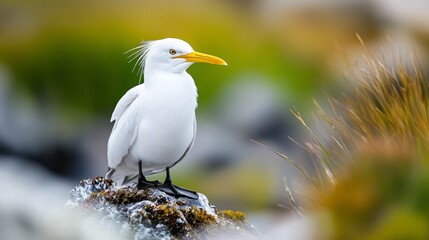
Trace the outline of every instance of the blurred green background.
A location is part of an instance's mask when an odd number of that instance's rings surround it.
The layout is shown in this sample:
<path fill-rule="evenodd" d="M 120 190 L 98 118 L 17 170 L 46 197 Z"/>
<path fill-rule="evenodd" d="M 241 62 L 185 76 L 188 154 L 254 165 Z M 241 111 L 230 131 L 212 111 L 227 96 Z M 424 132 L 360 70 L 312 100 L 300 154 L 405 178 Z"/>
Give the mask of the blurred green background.
<path fill-rule="evenodd" d="M 302 160 L 301 149 L 287 138 L 302 135 L 299 124 L 289 113 L 289 108 L 296 108 L 305 116 L 310 116 L 314 99 L 336 91 L 341 83 L 344 53 L 358 57 L 360 45 L 354 33 L 359 33 L 368 45 L 377 45 L 387 34 L 392 38 L 395 48 L 409 47 L 418 51 L 424 60 L 428 52 L 429 42 L 428 6 L 422 1 L 412 1 L 405 5 L 398 1 L 288 1 L 264 0 L 116 1 L 61 1 L 45 0 L 41 1 L 3 0 L 0 4 L 0 151 L 0 156 L 13 156 L 25 162 L 32 162 L 75 185 L 78 180 L 104 174 L 107 167 L 106 146 L 111 127 L 109 120 L 116 103 L 125 92 L 140 82 L 137 73 L 132 71 L 134 63 L 128 63 L 126 51 L 138 45 L 140 41 L 176 37 L 189 42 L 196 50 L 222 57 L 230 65 L 225 69 L 197 63 L 188 70 L 198 84 L 199 106 L 197 113 L 199 132 L 193 153 L 172 173 L 179 184 L 205 193 L 214 204 L 221 208 L 234 208 L 252 213 L 281 212 L 277 204 L 287 202 L 282 179 L 284 175 L 299 185 L 300 180 L 296 170 L 270 152 L 249 141 L 254 138 Z M 221 134 L 216 129 L 222 129 L 230 134 Z"/>
<path fill-rule="evenodd" d="M 1 59 L 13 76 L 14 84 L 25 89 L 29 96 L 38 100 L 49 99 L 59 104 L 64 111 L 78 115 L 85 113 L 91 115 L 95 113 L 109 114 L 117 101 L 125 91 L 138 83 L 138 75 L 131 72 L 133 64 L 129 64 L 124 52 L 138 45 L 140 41 L 173 37 L 181 38 L 191 43 L 194 48 L 224 57 L 230 65 L 227 69 L 215 69 L 210 66 L 196 65 L 189 70 L 196 80 L 199 88 L 201 108 L 213 101 L 214 96 L 219 89 L 240 73 L 248 71 L 253 74 L 260 74 L 267 78 L 267 83 L 288 91 L 290 104 L 300 107 L 305 106 L 314 94 L 314 90 L 324 85 L 326 80 L 321 73 L 325 70 L 324 55 L 331 54 L 320 46 L 312 46 L 311 42 L 298 42 L 288 38 L 307 26 L 292 26 L 287 21 L 279 26 L 265 25 L 251 8 L 255 1 L 243 2 L 241 6 L 228 1 L 128 1 L 124 2 L 110 1 L 43 1 L 26 2 L 13 1 L 2 3 L 2 22 L 0 46 Z M 306 34 L 321 46 L 320 31 L 313 33 L 309 29 L 301 34 Z M 353 39 L 355 29 L 343 33 Z M 313 48 L 321 48 L 314 51 L 306 48 L 306 44 Z"/>

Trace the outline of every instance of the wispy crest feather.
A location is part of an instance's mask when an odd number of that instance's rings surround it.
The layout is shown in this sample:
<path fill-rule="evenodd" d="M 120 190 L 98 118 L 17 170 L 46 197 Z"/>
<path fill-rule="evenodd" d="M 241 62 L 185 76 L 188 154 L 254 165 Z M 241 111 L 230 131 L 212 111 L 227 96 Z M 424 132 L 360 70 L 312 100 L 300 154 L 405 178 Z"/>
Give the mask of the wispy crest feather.
<path fill-rule="evenodd" d="M 136 60 L 136 62 L 132 70 L 133 73 L 137 66 L 139 66 L 138 70 L 137 71 L 139 78 L 139 83 L 140 85 L 143 75 L 143 70 L 145 66 L 147 55 L 150 49 L 154 42 L 155 41 L 142 41 L 139 46 L 133 48 L 124 53 L 126 54 L 130 54 L 128 57 L 130 63 L 135 60 Z"/>

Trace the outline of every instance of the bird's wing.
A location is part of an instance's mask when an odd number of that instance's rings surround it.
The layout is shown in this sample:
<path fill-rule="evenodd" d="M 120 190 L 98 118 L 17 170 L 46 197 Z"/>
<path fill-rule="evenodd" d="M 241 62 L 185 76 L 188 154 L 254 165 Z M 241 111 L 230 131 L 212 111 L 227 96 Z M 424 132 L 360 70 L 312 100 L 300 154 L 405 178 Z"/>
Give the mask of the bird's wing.
<path fill-rule="evenodd" d="M 116 107 L 112 115 L 112 121 L 116 121 L 115 122 L 113 129 L 108 142 L 108 166 L 111 168 L 116 168 L 120 164 L 122 160 L 127 154 L 129 150 L 133 144 L 136 138 L 141 117 L 137 108 L 138 106 L 134 103 L 142 89 L 142 86 L 138 86 L 131 89 L 121 98 Z"/>
<path fill-rule="evenodd" d="M 173 164 L 169 167 L 171 168 L 181 161 L 181 160 L 185 159 L 184 158 L 187 154 L 191 148 L 192 148 L 195 141 L 197 129 L 197 125 L 196 118 L 194 115 L 193 128 L 193 137 L 188 147 L 185 151 L 183 155 Z"/>
<path fill-rule="evenodd" d="M 115 108 L 112 114 L 111 118 L 111 122 L 119 120 L 123 114 L 131 104 L 138 96 L 142 89 L 143 89 L 144 85 L 143 84 L 134 87 L 127 91 L 124 96 L 120 99 Z"/>

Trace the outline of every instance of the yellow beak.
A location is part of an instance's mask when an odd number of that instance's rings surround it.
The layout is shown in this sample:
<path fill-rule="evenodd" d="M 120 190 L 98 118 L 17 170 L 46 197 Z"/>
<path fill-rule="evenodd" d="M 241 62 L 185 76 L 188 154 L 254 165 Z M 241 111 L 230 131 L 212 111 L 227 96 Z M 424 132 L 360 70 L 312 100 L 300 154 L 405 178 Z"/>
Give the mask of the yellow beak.
<path fill-rule="evenodd" d="M 186 60 L 186 62 L 200 62 L 213 64 L 220 65 L 228 65 L 224 60 L 218 57 L 211 55 L 198 52 L 195 51 L 187 54 L 174 57 L 172 58 L 182 58 Z"/>

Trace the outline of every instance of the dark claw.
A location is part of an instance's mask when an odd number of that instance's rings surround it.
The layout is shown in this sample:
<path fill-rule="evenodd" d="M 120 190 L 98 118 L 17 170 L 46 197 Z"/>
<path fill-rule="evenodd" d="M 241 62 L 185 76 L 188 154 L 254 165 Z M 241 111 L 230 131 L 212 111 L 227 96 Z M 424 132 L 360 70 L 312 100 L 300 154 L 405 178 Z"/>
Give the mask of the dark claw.
<path fill-rule="evenodd" d="M 173 185 L 170 176 L 169 168 L 167 168 L 166 171 L 166 178 L 163 184 L 161 185 L 156 186 L 156 188 L 166 193 L 175 197 L 184 197 L 197 200 L 199 197 L 197 193 L 193 191 L 180 187 Z"/>
<path fill-rule="evenodd" d="M 184 197 L 197 200 L 199 198 L 198 194 L 194 191 L 179 187 L 175 185 L 163 184 L 156 187 L 156 188 L 168 194 L 169 195 L 176 197 Z"/>

